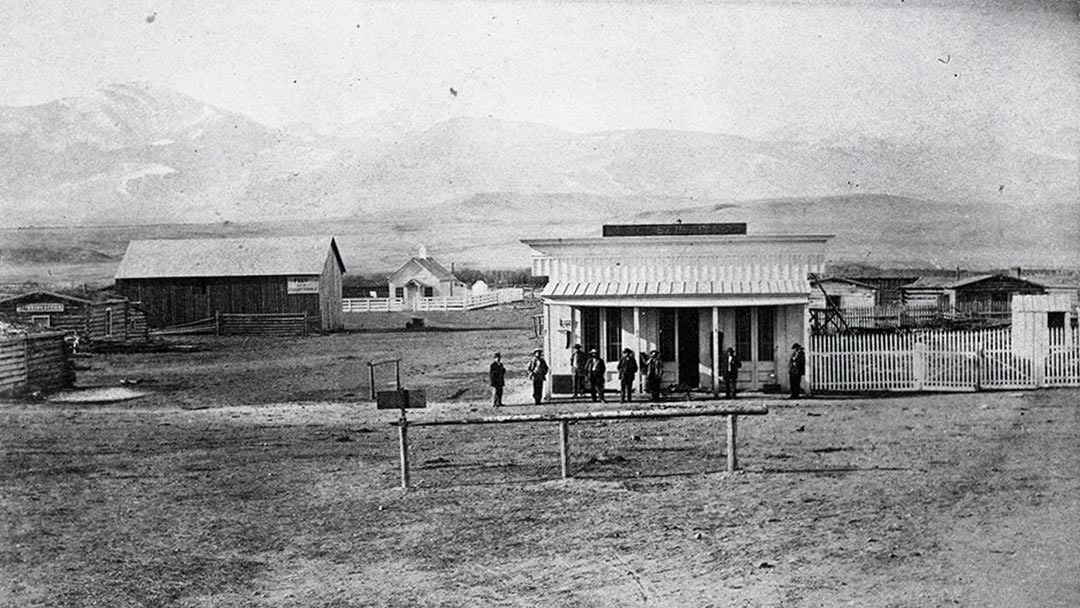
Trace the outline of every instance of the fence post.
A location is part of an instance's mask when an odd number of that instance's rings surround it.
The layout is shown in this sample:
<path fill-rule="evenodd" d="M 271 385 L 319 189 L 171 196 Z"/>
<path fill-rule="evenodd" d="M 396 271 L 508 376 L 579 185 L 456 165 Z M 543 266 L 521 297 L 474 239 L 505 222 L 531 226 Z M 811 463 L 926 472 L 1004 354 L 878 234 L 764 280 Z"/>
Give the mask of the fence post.
<path fill-rule="evenodd" d="M 567 479 L 571 477 L 570 466 L 569 436 L 568 429 L 568 420 L 559 420 L 560 440 L 561 475 L 563 479 Z"/>
<path fill-rule="evenodd" d="M 409 471 L 408 454 L 407 431 L 407 419 L 405 413 L 405 409 L 402 409 L 399 421 L 399 439 L 400 461 L 401 485 L 403 489 L 409 489 Z"/>
<path fill-rule="evenodd" d="M 974 385 L 975 391 L 982 391 L 982 386 L 983 374 L 985 367 L 984 361 L 985 355 L 985 350 L 983 345 L 981 342 L 976 345 L 976 353 L 975 386 Z"/>
<path fill-rule="evenodd" d="M 737 416 L 730 413 L 727 417 L 727 472 L 733 472 L 737 470 L 736 436 L 737 432 Z"/>
<path fill-rule="evenodd" d="M 925 342 L 918 338 L 914 344 L 912 364 L 914 391 L 923 391 L 926 378 L 927 366 L 927 348 Z"/>
<path fill-rule="evenodd" d="M 215 311 L 215 336 L 221 336 L 221 315 L 219 311 Z"/>

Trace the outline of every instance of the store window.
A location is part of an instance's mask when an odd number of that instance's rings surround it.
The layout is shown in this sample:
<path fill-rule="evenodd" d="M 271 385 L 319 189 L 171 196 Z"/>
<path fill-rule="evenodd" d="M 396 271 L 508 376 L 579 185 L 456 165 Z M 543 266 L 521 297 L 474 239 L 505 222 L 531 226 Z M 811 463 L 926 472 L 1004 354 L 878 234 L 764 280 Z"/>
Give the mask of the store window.
<path fill-rule="evenodd" d="M 774 353 L 775 349 L 775 339 L 776 309 L 772 307 L 758 307 L 758 361 L 773 361 L 775 357 Z"/>
<path fill-rule="evenodd" d="M 606 346 L 605 361 L 618 361 L 620 357 L 621 345 L 621 309 L 617 308 L 606 308 Z"/>

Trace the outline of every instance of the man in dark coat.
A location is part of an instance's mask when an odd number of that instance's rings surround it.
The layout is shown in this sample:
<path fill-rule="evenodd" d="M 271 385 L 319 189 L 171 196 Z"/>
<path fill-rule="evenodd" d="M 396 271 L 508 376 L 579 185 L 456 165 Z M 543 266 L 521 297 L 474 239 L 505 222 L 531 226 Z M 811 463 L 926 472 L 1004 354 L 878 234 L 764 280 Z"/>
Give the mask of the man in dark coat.
<path fill-rule="evenodd" d="M 799 397 L 801 393 L 801 386 L 802 378 L 805 374 L 805 353 L 802 347 L 798 342 L 793 345 L 793 352 L 789 361 L 790 398 L 794 399 Z"/>
<path fill-rule="evenodd" d="M 596 401 L 605 402 L 604 389 L 606 370 L 606 364 L 600 357 L 596 348 L 590 351 L 590 357 L 586 365 L 586 372 L 590 390 L 592 401 Z"/>
<path fill-rule="evenodd" d="M 505 368 L 501 361 L 501 354 L 497 352 L 494 355 L 494 359 L 489 368 L 489 380 L 490 384 L 493 388 L 493 407 L 502 407 L 503 390 L 505 383 Z"/>
<path fill-rule="evenodd" d="M 723 360 L 721 364 L 721 370 L 724 382 L 726 398 L 733 399 L 735 396 L 739 371 L 741 367 L 741 362 L 734 349 L 729 347 L 723 356 Z"/>
<path fill-rule="evenodd" d="M 660 401 L 660 394 L 663 378 L 663 365 L 658 350 L 651 351 L 645 372 L 646 378 L 646 389 L 650 394 L 651 400 L 655 402 Z"/>
<path fill-rule="evenodd" d="M 543 357 L 543 350 L 539 348 L 534 350 L 534 357 L 530 362 L 528 369 L 529 377 L 533 385 L 533 397 L 536 405 L 540 405 L 543 398 L 543 387 L 548 371 L 548 366 Z"/>
<path fill-rule="evenodd" d="M 631 349 L 625 348 L 617 367 L 620 383 L 620 402 L 632 402 L 633 384 L 638 370 L 637 357 Z"/>
<path fill-rule="evenodd" d="M 575 344 L 570 359 L 573 383 L 573 397 L 575 398 L 583 396 L 585 392 L 585 376 L 586 378 L 585 368 L 588 358 L 580 344 Z"/>

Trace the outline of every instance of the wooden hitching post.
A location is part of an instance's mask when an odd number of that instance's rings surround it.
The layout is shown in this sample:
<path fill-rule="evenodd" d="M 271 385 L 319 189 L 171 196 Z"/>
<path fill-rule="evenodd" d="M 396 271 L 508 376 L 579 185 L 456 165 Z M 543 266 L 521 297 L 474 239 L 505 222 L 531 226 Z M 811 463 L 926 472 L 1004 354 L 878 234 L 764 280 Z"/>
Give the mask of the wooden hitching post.
<path fill-rule="evenodd" d="M 408 455 L 407 432 L 407 421 L 405 409 L 403 407 L 399 421 L 399 435 L 401 486 L 404 490 L 409 488 L 409 472 Z"/>
<path fill-rule="evenodd" d="M 727 472 L 734 472 L 737 468 L 736 440 L 737 428 L 737 416 L 730 413 L 727 417 L 728 421 L 727 428 Z"/>
<path fill-rule="evenodd" d="M 570 465 L 569 438 L 568 427 L 568 421 L 564 420 L 559 420 L 560 439 L 561 473 L 563 479 L 571 478 Z"/>

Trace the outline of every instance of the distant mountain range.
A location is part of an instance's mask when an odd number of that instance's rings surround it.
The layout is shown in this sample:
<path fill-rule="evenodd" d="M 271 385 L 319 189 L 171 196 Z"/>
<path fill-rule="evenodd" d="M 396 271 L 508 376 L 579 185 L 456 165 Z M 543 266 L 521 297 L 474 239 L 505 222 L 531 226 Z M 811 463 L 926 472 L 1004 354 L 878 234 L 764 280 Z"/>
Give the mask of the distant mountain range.
<path fill-rule="evenodd" d="M 729 135 L 661 130 L 634 130 L 576 134 L 537 124 L 473 118 L 452 119 L 420 132 L 356 122 L 347 136 L 321 134 L 307 128 L 273 129 L 165 88 L 145 84 L 117 84 L 84 96 L 31 107 L 0 107 L 0 211 L 10 225 L 77 225 L 304 220 L 337 218 L 397 243 L 449 241 L 447 246 L 478 258 L 485 247 L 531 235 L 596 234 L 602 221 L 749 221 L 752 232 L 805 231 L 837 234 L 836 249 L 852 259 L 901 260 L 951 264 L 992 254 L 996 265 L 1033 257 L 1055 264 L 1077 264 L 1080 220 L 1077 158 L 1001 148 L 991 142 L 964 146 L 928 146 L 855 136 L 818 140 L 787 134 L 763 142 Z M 458 240 L 446 239 L 447 226 L 460 227 Z"/>

